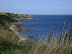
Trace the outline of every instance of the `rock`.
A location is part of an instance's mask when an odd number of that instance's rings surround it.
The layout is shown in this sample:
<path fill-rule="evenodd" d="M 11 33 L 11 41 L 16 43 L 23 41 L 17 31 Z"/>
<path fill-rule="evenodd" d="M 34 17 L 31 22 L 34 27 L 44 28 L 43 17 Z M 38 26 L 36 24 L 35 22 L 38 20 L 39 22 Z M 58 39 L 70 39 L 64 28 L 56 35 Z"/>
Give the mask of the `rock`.
<path fill-rule="evenodd" d="M 33 15 L 27 15 L 27 14 L 13 14 L 13 13 L 5 13 L 5 12 L 0 12 L 0 15 L 2 15 L 3 16 L 3 19 L 7 20 L 7 23 L 4 22 L 5 25 L 4 26 L 6 26 L 6 29 L 5 29 L 5 27 L 4 28 L 5 30 L 3 30 L 1 31 L 2 34 L 0 34 L 2 36 L 0 37 L 1 39 L 0 39 L 1 42 L 3 42 L 3 38 L 6 39 L 8 41 L 12 42 L 12 43 L 15 43 L 20 45 L 23 45 L 23 46 L 25 45 L 25 46 L 31 46 L 34 45 L 35 42 L 34 42 L 34 40 L 23 35 L 19 34 L 19 31 L 30 31 L 28 29 L 23 29 L 23 28 L 21 28 L 21 24 L 19 22 L 17 22 L 17 20 L 22 20 L 27 18 L 27 19 L 32 19 L 32 18 L 28 18 L 29 17 Z M 11 27 L 9 28 L 9 27 Z M 5 31 L 5 30 L 7 30 Z M 4 37 L 2 38 L 2 37 Z M 9 19 L 9 20 L 8 20 Z M 9 31 L 10 30 L 10 31 Z"/>
<path fill-rule="evenodd" d="M 19 34 L 19 32 L 18 31 L 22 28 L 20 28 L 13 24 L 13 26 L 12 24 L 10 28 L 17 36 L 18 34 L 18 39 L 19 37 L 17 45 L 18 44 L 24 46 L 31 46 L 35 44 L 35 41 L 34 40 L 23 35 Z"/>
<path fill-rule="evenodd" d="M 20 37 L 18 44 L 22 45 L 23 46 L 31 46 L 35 45 L 35 41 L 29 38 L 23 37 L 21 35 L 21 39 Z"/>

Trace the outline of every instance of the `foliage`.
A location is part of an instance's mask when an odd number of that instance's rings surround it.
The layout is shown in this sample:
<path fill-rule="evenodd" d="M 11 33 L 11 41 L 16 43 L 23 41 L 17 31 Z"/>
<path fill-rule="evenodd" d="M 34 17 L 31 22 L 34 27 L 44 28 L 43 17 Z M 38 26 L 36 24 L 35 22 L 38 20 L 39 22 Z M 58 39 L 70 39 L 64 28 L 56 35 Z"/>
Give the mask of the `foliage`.
<path fill-rule="evenodd" d="M 7 27 L 9 28 L 10 24 L 10 23 L 15 22 L 17 22 L 15 20 L 9 17 L 4 15 L 0 15 L 0 26 Z"/>
<path fill-rule="evenodd" d="M 5 44 L 1 44 L 0 47 L 0 54 L 25 54 L 23 53 L 27 54 L 28 52 L 31 48 L 31 46 L 20 46 L 16 44 L 12 44 L 11 42 L 6 42 Z"/>

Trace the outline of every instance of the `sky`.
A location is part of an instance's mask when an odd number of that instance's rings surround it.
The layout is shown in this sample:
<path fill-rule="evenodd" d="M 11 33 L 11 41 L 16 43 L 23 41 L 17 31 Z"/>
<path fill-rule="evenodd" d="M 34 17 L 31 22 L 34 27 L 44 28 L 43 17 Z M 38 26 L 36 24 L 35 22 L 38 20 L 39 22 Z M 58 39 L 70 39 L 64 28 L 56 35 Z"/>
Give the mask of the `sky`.
<path fill-rule="evenodd" d="M 19 14 L 26 14 L 39 15 L 72 15 L 72 0 L 0 0 L 0 12 L 7 12 Z"/>

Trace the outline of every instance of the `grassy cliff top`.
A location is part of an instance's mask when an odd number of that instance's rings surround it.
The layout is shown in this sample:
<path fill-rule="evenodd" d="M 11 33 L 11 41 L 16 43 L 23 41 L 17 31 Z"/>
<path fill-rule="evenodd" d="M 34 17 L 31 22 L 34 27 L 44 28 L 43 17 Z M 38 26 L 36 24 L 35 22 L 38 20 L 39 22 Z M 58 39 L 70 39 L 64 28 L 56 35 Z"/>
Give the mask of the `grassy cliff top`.
<path fill-rule="evenodd" d="M 0 12 L 0 26 L 2 26 L 6 27 L 11 26 L 9 25 L 13 22 L 17 22 L 17 20 L 19 20 L 23 19 L 28 18 L 29 15 L 21 14 L 16 14 L 3 12 Z"/>

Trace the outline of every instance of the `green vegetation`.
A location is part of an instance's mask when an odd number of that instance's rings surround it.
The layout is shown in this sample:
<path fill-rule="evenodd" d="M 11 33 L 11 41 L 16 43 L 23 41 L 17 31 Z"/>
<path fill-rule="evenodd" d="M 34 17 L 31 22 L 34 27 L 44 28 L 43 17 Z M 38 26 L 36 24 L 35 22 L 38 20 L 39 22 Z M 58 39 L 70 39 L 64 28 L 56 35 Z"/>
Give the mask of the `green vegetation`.
<path fill-rule="evenodd" d="M 11 42 L 8 42 L 0 44 L 0 54 L 27 54 L 28 52 L 31 48 L 31 46 L 20 46 L 16 44 L 12 44 Z"/>
<path fill-rule="evenodd" d="M 8 16 L 14 19 L 19 18 L 17 19 L 24 18 L 28 18 L 27 15 L 21 14 L 16 14 L 10 13 L 6 13 Z"/>
<path fill-rule="evenodd" d="M 7 42 L 9 41 L 5 42 L 7 41 L 1 43 L 0 46 L 0 53 L 3 54 L 71 54 L 72 52 L 72 33 L 70 33 L 69 37 L 70 37 L 68 40 L 68 36 L 65 35 L 65 32 L 62 36 L 64 37 L 59 37 L 61 38 L 49 35 L 52 37 L 48 38 L 42 39 L 34 46 L 22 46 L 15 44 L 11 43 L 13 42 Z M 2 39 L 3 40 L 1 37 L 0 41 Z M 67 37 L 67 38 L 66 39 L 66 37 Z"/>
<path fill-rule="evenodd" d="M 7 13 L 0 12 L 0 54 L 28 54 L 28 51 L 33 47 L 29 46 L 22 46 L 19 44 L 18 43 L 19 38 L 18 35 L 16 35 L 13 31 L 9 30 L 10 27 L 13 22 L 17 22 L 17 19 L 23 18 L 27 16 L 24 16 L 24 14 L 20 15 L 22 14 L 19 14 Z"/>
<path fill-rule="evenodd" d="M 56 35 L 52 32 L 49 33 L 47 37 L 46 35 L 46 38 L 41 37 L 41 41 L 39 38 L 40 41 L 36 44 L 37 45 L 33 47 L 29 52 L 29 54 L 72 54 L 72 32 L 69 33 L 70 28 L 69 30 L 70 26 L 70 22 L 68 25 L 67 29 L 64 29 L 64 28 L 66 24 L 65 22 L 64 25 L 63 29 L 62 34 L 57 35 L 59 34 L 57 33 Z"/>
<path fill-rule="evenodd" d="M 36 45 L 32 46 L 22 46 L 18 44 L 17 44 L 19 39 L 17 35 L 13 32 L 10 30 L 9 29 L 9 28 L 11 24 L 9 23 L 16 22 L 17 22 L 15 18 L 16 16 L 18 19 L 18 16 L 22 16 L 23 18 L 23 15 L 19 14 L 20 15 L 9 13 L 0 13 L 0 54 L 72 54 L 72 31 L 69 35 L 68 29 L 69 31 L 69 28 L 66 30 L 65 31 L 63 27 L 64 33 L 63 30 L 61 35 L 56 34 L 55 36 L 53 33 L 50 33 L 47 38 L 41 38 L 41 39 Z"/>
<path fill-rule="evenodd" d="M 29 46 L 22 46 L 17 44 L 18 40 L 19 39 L 17 35 L 11 31 L 10 31 L 6 29 L 1 28 L 0 31 L 0 54 L 28 54 L 28 51 L 33 47 Z"/>
<path fill-rule="evenodd" d="M 10 30 L 5 29 L 0 27 L 0 43 L 5 42 L 11 42 L 15 44 L 17 44 L 19 38 L 18 37 L 15 33 Z"/>
<path fill-rule="evenodd" d="M 13 22 L 17 22 L 16 21 L 9 17 L 4 15 L 0 15 L 0 25 L 5 26 L 7 22 L 9 24 Z"/>

